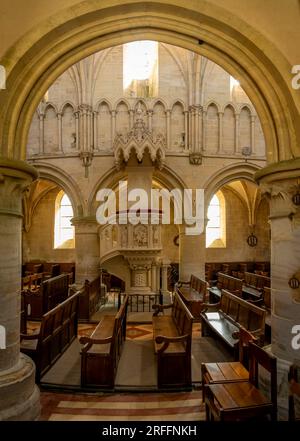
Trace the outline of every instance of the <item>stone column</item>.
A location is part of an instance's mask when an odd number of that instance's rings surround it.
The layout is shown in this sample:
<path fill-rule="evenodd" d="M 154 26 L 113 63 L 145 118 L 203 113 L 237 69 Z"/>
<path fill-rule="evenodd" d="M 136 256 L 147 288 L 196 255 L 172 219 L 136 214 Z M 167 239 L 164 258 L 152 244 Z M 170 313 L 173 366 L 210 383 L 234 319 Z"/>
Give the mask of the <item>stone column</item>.
<path fill-rule="evenodd" d="M 162 263 L 162 294 L 164 295 L 169 293 L 168 288 L 168 269 L 170 265 L 170 261 L 166 260 L 163 260 Z"/>
<path fill-rule="evenodd" d="M 62 152 L 62 114 L 60 113 L 57 114 L 58 126 L 58 148 L 59 152 Z"/>
<path fill-rule="evenodd" d="M 151 131 L 152 131 L 152 124 L 153 110 L 149 110 L 147 111 L 148 117 L 148 130 Z"/>
<path fill-rule="evenodd" d="M 167 132 L 167 140 L 166 138 L 167 149 L 170 149 L 171 147 L 171 110 L 169 109 L 166 110 L 166 114 Z"/>
<path fill-rule="evenodd" d="M 93 111 L 93 146 L 94 150 L 98 150 L 98 113 L 97 111 Z"/>
<path fill-rule="evenodd" d="M 207 115 L 207 111 L 203 110 L 202 121 L 202 151 L 205 152 L 206 148 L 206 129 Z"/>
<path fill-rule="evenodd" d="M 203 232 L 201 235 L 186 235 L 184 226 L 180 227 L 179 242 L 179 277 L 181 281 L 189 281 L 191 274 L 193 274 L 198 277 L 204 280 L 205 278 L 205 256 L 206 252 L 205 245 L 205 236 Z"/>
<path fill-rule="evenodd" d="M 40 149 L 39 153 L 42 154 L 44 153 L 44 123 L 45 115 L 44 113 L 40 113 L 39 116 L 39 135 L 40 139 L 39 141 Z"/>
<path fill-rule="evenodd" d="M 76 149 L 79 150 L 80 143 L 79 138 L 80 134 L 79 136 L 79 112 L 77 111 L 74 113 L 75 117 L 75 124 L 76 140 Z"/>
<path fill-rule="evenodd" d="M 238 153 L 239 145 L 239 119 L 240 115 L 237 113 L 236 112 L 235 119 L 235 148 L 234 153 L 236 154 Z"/>
<path fill-rule="evenodd" d="M 156 265 L 154 262 L 151 267 L 151 275 L 152 281 L 151 288 L 154 293 L 158 292 L 157 291 L 156 286 Z"/>
<path fill-rule="evenodd" d="M 188 150 L 189 144 L 189 132 L 188 115 L 188 111 L 184 111 L 184 119 L 185 135 L 185 150 Z"/>
<path fill-rule="evenodd" d="M 116 129 L 116 112 L 117 111 L 113 110 L 111 111 L 112 125 L 111 123 L 112 132 L 112 143 L 114 142 Z"/>
<path fill-rule="evenodd" d="M 203 110 L 202 106 L 199 106 L 198 111 L 198 140 L 197 151 L 200 152 L 201 152 L 203 147 L 202 143 L 203 141 L 202 137 L 203 121 L 202 123 L 203 115 Z"/>
<path fill-rule="evenodd" d="M 161 285 L 160 274 L 161 276 L 161 268 L 159 263 L 157 263 L 156 270 L 156 285 L 157 293 L 160 293 Z"/>
<path fill-rule="evenodd" d="M 94 217 L 78 217 L 72 219 L 72 223 L 75 227 L 76 264 L 76 283 L 81 284 L 87 279 L 91 281 L 100 274 L 100 265 L 99 244 L 98 229 L 99 225 Z"/>
<path fill-rule="evenodd" d="M 263 194 L 268 197 L 270 204 L 271 242 L 271 276 L 272 298 L 271 318 L 272 336 L 270 351 L 277 357 L 278 383 L 278 414 L 280 419 L 287 419 L 288 397 L 288 370 L 291 363 L 295 363 L 300 367 L 300 349 L 293 344 L 293 327 L 300 324 L 300 288 L 292 289 L 289 283 L 290 279 L 296 279 L 300 282 L 300 206 L 295 204 L 293 198 L 296 194 L 300 195 L 300 158 L 271 165 L 257 172 L 256 179 L 259 183 Z"/>
<path fill-rule="evenodd" d="M 130 129 L 132 129 L 134 124 L 134 110 L 130 109 L 129 111 L 130 125 Z"/>
<path fill-rule="evenodd" d="M 255 115 L 251 115 L 251 148 L 252 154 L 255 154 L 255 123 L 256 117 Z"/>
<path fill-rule="evenodd" d="M 20 352 L 20 311 L 21 249 L 22 219 L 22 194 L 25 189 L 37 176 L 36 170 L 24 162 L 0 158 L 0 241 L 1 245 L 0 262 L 0 321 L 2 336 L 2 345 L 0 351 L 0 420 L 37 420 L 40 412 L 39 390 L 35 384 L 35 366 L 31 359 Z"/>
<path fill-rule="evenodd" d="M 224 112 L 218 112 L 219 118 L 219 144 L 218 153 L 223 153 L 223 116 Z"/>

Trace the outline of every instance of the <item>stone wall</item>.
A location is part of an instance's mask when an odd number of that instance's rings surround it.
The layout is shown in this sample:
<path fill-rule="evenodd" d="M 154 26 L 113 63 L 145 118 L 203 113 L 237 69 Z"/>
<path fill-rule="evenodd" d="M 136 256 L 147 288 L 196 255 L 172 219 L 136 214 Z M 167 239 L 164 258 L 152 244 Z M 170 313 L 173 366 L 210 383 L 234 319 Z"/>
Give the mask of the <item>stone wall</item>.
<path fill-rule="evenodd" d="M 49 192 L 42 198 L 38 204 L 32 217 L 32 222 L 31 227 L 28 233 L 23 232 L 23 260 L 24 262 L 32 260 L 44 260 L 54 262 L 75 262 L 75 249 L 54 249 L 54 233 L 55 211 L 55 201 L 60 189 L 56 189 Z"/>

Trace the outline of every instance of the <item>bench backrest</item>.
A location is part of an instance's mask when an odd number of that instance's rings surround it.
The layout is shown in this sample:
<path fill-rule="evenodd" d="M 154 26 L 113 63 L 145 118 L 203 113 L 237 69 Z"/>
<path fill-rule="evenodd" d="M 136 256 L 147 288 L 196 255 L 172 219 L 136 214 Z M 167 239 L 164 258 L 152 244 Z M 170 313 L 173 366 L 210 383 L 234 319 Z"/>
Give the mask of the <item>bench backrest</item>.
<path fill-rule="evenodd" d="M 271 288 L 267 287 L 264 287 L 263 292 L 263 299 L 264 305 L 266 308 L 266 309 L 270 311 L 271 309 Z"/>
<path fill-rule="evenodd" d="M 42 309 L 43 313 L 45 313 L 53 308 L 57 305 L 62 302 L 68 297 L 69 287 L 69 275 L 63 274 L 56 277 L 47 280 L 43 282 L 41 286 L 42 302 Z"/>
<path fill-rule="evenodd" d="M 242 280 L 228 275 L 221 272 L 219 272 L 218 274 L 218 278 L 217 287 L 220 289 L 224 289 L 233 292 L 237 295 L 241 295 L 242 291 L 243 282 Z"/>
<path fill-rule="evenodd" d="M 266 276 L 255 274 L 256 273 L 245 272 L 244 275 L 245 284 L 249 286 L 251 286 L 258 289 L 262 289 L 265 287 L 270 287 L 270 278 Z"/>
<path fill-rule="evenodd" d="M 113 355 L 116 363 L 119 359 L 121 355 L 122 346 L 125 340 L 126 336 L 127 308 L 128 310 L 129 295 L 127 294 L 124 299 L 116 315 L 114 325 L 113 336 L 113 340 L 110 349 L 110 354 Z"/>
<path fill-rule="evenodd" d="M 233 321 L 242 326 L 249 331 L 259 331 L 259 333 L 264 334 L 265 318 L 266 312 L 264 309 L 260 308 L 253 304 L 244 300 L 225 290 L 222 290 L 219 309 L 225 314 L 230 317 Z"/>
<path fill-rule="evenodd" d="M 201 294 L 205 297 L 207 290 L 207 282 L 193 275 L 191 275 L 190 283 L 190 287 L 195 290 Z"/>
<path fill-rule="evenodd" d="M 192 335 L 192 329 L 193 317 L 192 315 L 180 297 L 176 292 L 174 295 L 172 309 L 172 315 L 174 323 L 175 323 L 179 333 L 179 335 Z"/>
<path fill-rule="evenodd" d="M 79 292 L 78 292 L 73 295 L 57 306 L 43 315 L 40 330 L 35 356 L 37 379 L 39 379 L 53 364 L 67 348 L 76 337 L 77 336 L 78 316 Z"/>

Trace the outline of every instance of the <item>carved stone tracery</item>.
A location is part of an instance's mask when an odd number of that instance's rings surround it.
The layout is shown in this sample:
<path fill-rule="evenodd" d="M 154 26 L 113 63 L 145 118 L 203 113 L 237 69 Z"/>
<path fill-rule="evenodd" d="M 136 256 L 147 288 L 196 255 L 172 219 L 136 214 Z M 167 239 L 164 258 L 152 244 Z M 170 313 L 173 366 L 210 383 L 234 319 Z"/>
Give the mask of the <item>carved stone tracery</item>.
<path fill-rule="evenodd" d="M 154 135 L 152 131 L 147 128 L 143 119 L 139 117 L 134 124 L 133 128 L 125 135 L 120 133 L 117 134 L 114 141 L 113 147 L 115 159 L 115 164 L 118 170 L 121 168 L 123 163 L 127 163 L 130 156 L 131 150 L 134 150 L 139 162 L 141 162 L 147 149 L 148 151 L 152 162 L 156 164 L 159 169 L 163 167 L 165 160 L 166 141 L 164 136 L 161 134 Z"/>

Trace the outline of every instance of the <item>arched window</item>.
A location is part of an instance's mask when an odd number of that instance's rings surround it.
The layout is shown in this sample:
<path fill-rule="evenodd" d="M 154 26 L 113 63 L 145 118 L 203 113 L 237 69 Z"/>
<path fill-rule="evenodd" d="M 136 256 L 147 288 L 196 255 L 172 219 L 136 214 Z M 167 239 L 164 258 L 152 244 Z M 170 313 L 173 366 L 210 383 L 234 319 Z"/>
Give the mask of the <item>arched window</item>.
<path fill-rule="evenodd" d="M 206 229 L 206 247 L 217 248 L 224 248 L 226 245 L 226 227 L 225 204 L 225 200 L 223 195 L 221 191 L 218 191 L 212 198 L 209 205 L 207 215 L 208 221 Z"/>
<path fill-rule="evenodd" d="M 54 241 L 54 248 L 75 248 L 74 229 L 71 223 L 71 219 L 74 217 L 72 205 L 68 196 L 63 192 L 65 191 L 60 191 L 57 196 L 55 206 L 55 218 Z"/>

